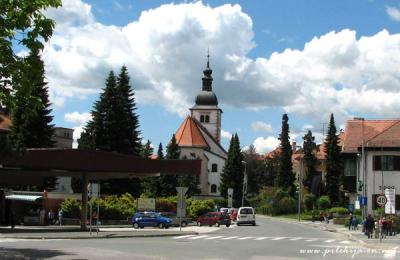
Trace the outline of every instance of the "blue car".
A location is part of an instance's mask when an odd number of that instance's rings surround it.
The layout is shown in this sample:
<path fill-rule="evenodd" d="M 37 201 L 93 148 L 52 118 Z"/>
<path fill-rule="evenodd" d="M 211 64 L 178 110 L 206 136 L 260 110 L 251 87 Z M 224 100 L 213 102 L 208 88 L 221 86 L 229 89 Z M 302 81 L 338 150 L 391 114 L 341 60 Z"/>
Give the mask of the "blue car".
<path fill-rule="evenodd" d="M 169 228 L 172 224 L 172 220 L 166 217 L 161 216 L 159 213 L 155 212 L 137 212 L 133 215 L 132 220 L 132 224 L 135 229 L 147 227 L 158 227 L 162 229 L 163 228 Z"/>

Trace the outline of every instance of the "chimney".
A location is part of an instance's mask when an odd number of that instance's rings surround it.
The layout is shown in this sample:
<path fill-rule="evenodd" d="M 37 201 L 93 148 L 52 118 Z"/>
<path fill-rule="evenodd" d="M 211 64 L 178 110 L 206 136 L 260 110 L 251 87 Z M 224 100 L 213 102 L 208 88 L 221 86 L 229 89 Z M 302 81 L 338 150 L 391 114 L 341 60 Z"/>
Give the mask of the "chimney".
<path fill-rule="evenodd" d="M 296 150 L 296 141 L 294 141 L 296 140 L 292 141 L 292 152 L 295 152 Z"/>

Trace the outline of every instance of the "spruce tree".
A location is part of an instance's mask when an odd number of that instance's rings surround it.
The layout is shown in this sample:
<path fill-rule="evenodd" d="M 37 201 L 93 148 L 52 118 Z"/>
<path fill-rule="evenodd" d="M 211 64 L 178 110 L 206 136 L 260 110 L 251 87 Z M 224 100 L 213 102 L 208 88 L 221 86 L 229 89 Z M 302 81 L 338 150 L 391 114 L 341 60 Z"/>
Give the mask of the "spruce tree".
<path fill-rule="evenodd" d="M 177 194 L 176 188 L 178 185 L 177 175 L 162 175 L 160 178 L 161 196 L 167 197 L 169 196 L 173 196 Z M 166 159 L 179 159 L 180 154 L 180 150 L 176 142 L 176 139 L 174 133 L 171 139 L 171 140 L 167 146 L 166 151 Z"/>
<path fill-rule="evenodd" d="M 154 149 L 151 147 L 151 143 L 149 139 L 146 143 L 147 144 L 142 145 L 142 149 L 140 153 L 141 157 L 148 159 L 150 159 L 150 156 L 154 154 L 153 153 Z"/>
<path fill-rule="evenodd" d="M 265 184 L 265 179 L 263 163 L 258 157 L 259 156 L 257 153 L 253 144 L 251 144 L 248 149 L 244 152 L 244 160 L 246 163 L 246 172 L 248 181 L 247 186 L 247 193 L 256 195 L 264 184 Z"/>
<path fill-rule="evenodd" d="M 307 188 L 310 193 L 312 192 L 311 188 L 313 179 L 316 174 L 317 174 L 316 169 L 317 159 L 315 155 L 316 146 L 315 142 L 315 138 L 310 130 L 308 130 L 307 134 L 304 135 L 303 140 L 304 140 L 303 145 L 304 156 L 303 158 L 304 164 L 304 168 L 305 176 L 303 176 L 303 185 Z"/>
<path fill-rule="evenodd" d="M 219 189 L 222 196 L 227 198 L 227 192 L 228 188 L 233 188 L 233 206 L 237 207 L 241 205 L 242 194 L 243 188 L 243 179 L 244 173 L 243 156 L 240 147 L 240 143 L 239 138 L 237 134 L 232 136 L 228 152 L 228 157 L 225 163 L 221 177 L 221 184 Z"/>
<path fill-rule="evenodd" d="M 160 142 L 157 153 L 157 159 L 164 159 L 163 147 L 161 142 Z"/>
<path fill-rule="evenodd" d="M 343 171 L 342 168 L 342 161 L 340 153 L 341 149 L 339 145 L 339 137 L 338 137 L 333 114 L 331 114 L 328 129 L 328 131 L 325 142 L 326 164 L 326 191 L 332 203 L 337 205 L 339 202 L 339 188 L 341 187 L 343 179 L 342 178 Z"/>
<path fill-rule="evenodd" d="M 282 118 L 282 128 L 281 133 L 279 138 L 280 142 L 280 148 L 279 165 L 279 169 L 277 183 L 279 187 L 281 187 L 289 192 L 289 194 L 293 196 L 295 191 L 294 186 L 295 177 L 293 173 L 292 166 L 292 149 L 289 138 L 289 130 L 288 117 L 285 113 Z"/>

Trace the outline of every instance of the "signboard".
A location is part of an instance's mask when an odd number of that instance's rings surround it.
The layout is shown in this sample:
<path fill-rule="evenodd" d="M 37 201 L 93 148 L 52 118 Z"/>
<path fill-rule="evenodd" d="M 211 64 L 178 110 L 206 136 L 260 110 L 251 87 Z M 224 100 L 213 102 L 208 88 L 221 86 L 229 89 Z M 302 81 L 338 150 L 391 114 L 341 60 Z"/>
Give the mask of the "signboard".
<path fill-rule="evenodd" d="M 377 205 L 381 207 L 385 206 L 386 202 L 387 204 L 387 199 L 385 195 L 379 195 L 378 197 L 377 195 L 376 201 Z"/>
<path fill-rule="evenodd" d="M 100 194 L 100 184 L 98 183 L 89 183 L 88 186 L 88 196 L 90 197 L 99 198 Z"/>
<path fill-rule="evenodd" d="M 367 204 L 367 200 L 368 202 L 367 197 L 363 196 L 361 196 L 360 198 L 359 196 L 359 201 L 361 206 L 366 206 Z"/>
<path fill-rule="evenodd" d="M 232 206 L 233 189 L 234 188 L 228 188 L 227 192 L 228 194 L 228 207 L 231 208 Z"/>
<path fill-rule="evenodd" d="M 186 215 L 186 203 L 185 196 L 184 196 L 188 190 L 188 187 L 176 187 L 176 189 L 178 193 L 177 207 L 177 216 L 180 217 L 185 217 Z"/>
<path fill-rule="evenodd" d="M 153 198 L 138 198 L 137 201 L 137 211 L 155 211 L 155 199 Z"/>
<path fill-rule="evenodd" d="M 395 214 L 395 189 L 385 189 L 385 196 L 387 199 L 387 203 L 385 205 L 385 213 L 388 214 Z"/>
<path fill-rule="evenodd" d="M 360 204 L 359 200 L 356 200 L 355 203 L 355 209 L 360 209 Z"/>

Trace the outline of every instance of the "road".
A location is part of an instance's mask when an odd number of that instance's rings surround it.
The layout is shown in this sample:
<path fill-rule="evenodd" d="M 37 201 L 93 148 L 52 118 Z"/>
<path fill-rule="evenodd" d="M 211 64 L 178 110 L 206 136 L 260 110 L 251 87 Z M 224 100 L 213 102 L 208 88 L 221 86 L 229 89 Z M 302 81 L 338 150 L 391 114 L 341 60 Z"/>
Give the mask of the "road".
<path fill-rule="evenodd" d="M 371 252 L 354 242 L 348 240 L 340 234 L 328 232 L 297 223 L 290 223 L 258 217 L 256 226 L 240 226 L 222 227 L 212 232 L 198 235 L 192 235 L 169 237 L 133 238 L 54 240 L 0 240 L 0 259 L 186 259 L 301 259 L 339 259 L 388 259 L 396 259 L 396 251 L 390 252 Z"/>

